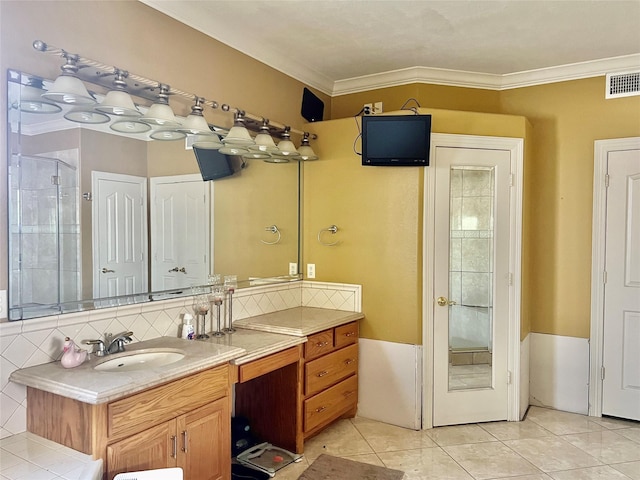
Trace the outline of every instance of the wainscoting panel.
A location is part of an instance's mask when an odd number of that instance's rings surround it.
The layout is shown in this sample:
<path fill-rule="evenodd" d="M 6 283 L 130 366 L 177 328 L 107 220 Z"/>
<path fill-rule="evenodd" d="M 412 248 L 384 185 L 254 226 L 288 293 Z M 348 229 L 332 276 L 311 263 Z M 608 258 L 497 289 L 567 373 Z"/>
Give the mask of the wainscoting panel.
<path fill-rule="evenodd" d="M 529 404 L 530 388 L 530 341 L 531 335 L 529 334 L 521 341 L 520 350 L 520 385 L 519 408 L 519 417 L 521 421 L 526 413 Z"/>
<path fill-rule="evenodd" d="M 530 404 L 570 412 L 588 415 L 589 350 L 588 339 L 535 333 L 530 333 Z"/>
<path fill-rule="evenodd" d="M 366 339 L 359 339 L 359 394 L 358 415 L 364 417 L 403 427 L 419 430 L 421 426 L 421 417 L 422 403 L 421 398 L 422 382 L 421 378 L 422 366 L 422 350 L 421 346 Z"/>

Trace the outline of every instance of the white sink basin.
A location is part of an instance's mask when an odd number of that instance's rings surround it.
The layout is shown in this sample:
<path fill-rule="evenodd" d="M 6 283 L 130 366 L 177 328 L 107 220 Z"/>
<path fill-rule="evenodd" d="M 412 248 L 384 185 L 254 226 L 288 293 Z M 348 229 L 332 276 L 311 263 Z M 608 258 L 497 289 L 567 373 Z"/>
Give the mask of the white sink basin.
<path fill-rule="evenodd" d="M 114 355 L 94 366 L 94 370 L 112 372 L 141 370 L 158 367 L 174 363 L 184 358 L 185 354 L 181 350 L 175 349 L 146 349 L 144 350 L 125 352 Z"/>

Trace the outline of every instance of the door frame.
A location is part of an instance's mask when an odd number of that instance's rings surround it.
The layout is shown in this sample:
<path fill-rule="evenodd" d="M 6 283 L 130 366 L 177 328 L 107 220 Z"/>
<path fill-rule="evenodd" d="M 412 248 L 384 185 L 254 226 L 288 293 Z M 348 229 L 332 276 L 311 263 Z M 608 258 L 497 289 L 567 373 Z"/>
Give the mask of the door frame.
<path fill-rule="evenodd" d="M 605 262 L 606 216 L 608 156 L 609 152 L 623 150 L 640 149 L 640 136 L 615 139 L 597 140 L 594 143 L 593 217 L 592 224 L 592 255 L 591 278 L 591 320 L 589 348 L 590 350 L 588 416 L 602 417 L 602 405 L 603 383 L 601 373 L 603 362 L 604 318 L 604 280 Z"/>
<path fill-rule="evenodd" d="M 511 154 L 510 231 L 509 269 L 512 282 L 509 295 L 509 322 L 507 364 L 510 377 L 508 388 L 508 421 L 520 421 L 520 367 L 521 295 L 522 224 L 524 145 L 523 138 L 478 136 L 434 133 L 431 137 L 430 157 L 433 164 L 435 160 L 435 150 L 439 147 L 509 150 Z M 422 268 L 423 288 L 422 295 L 423 339 L 422 428 L 429 429 L 433 427 L 433 384 L 434 378 L 433 337 L 435 295 L 433 277 L 434 244 L 435 212 L 433 208 L 435 197 L 435 170 L 426 166 L 424 175 L 423 222 L 423 263 Z"/>

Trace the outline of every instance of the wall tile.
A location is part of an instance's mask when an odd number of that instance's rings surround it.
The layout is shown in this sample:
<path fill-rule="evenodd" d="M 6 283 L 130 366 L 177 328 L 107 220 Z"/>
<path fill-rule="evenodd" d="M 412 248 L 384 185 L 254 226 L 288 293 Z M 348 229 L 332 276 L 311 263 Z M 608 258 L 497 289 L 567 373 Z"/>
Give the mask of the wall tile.
<path fill-rule="evenodd" d="M 135 340 L 140 341 L 165 336 L 178 336 L 184 313 L 192 313 L 192 297 L 185 297 L 133 305 L 116 306 L 85 312 L 78 312 L 22 321 L 0 323 L 0 404 L 1 408 L 0 439 L 26 430 L 26 388 L 8 381 L 8 377 L 13 370 L 56 360 L 60 357 L 65 336 L 72 337 L 79 345 L 82 340 L 102 337 L 106 332 L 113 333 L 129 330 L 133 331 Z M 342 284 L 304 281 L 284 284 L 253 287 L 239 290 L 233 296 L 233 320 L 300 306 L 313 306 L 361 312 L 361 286 Z"/>

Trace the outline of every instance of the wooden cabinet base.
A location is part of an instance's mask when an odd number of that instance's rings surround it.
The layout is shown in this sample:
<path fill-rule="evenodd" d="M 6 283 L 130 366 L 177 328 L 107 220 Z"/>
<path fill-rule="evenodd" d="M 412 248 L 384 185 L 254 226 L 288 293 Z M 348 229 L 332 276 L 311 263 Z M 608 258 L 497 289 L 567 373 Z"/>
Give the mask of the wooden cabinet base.
<path fill-rule="evenodd" d="M 224 364 L 106 404 L 93 405 L 29 387 L 27 389 L 27 430 L 33 433 L 104 461 L 106 472 L 103 478 L 110 480 L 120 472 L 180 466 L 189 480 L 230 480 L 230 422 L 231 408 L 230 399 L 229 366 Z"/>

